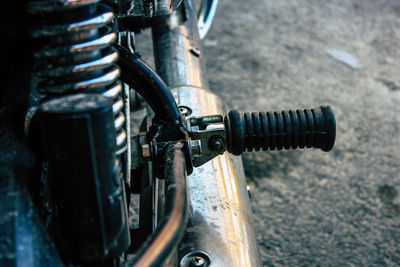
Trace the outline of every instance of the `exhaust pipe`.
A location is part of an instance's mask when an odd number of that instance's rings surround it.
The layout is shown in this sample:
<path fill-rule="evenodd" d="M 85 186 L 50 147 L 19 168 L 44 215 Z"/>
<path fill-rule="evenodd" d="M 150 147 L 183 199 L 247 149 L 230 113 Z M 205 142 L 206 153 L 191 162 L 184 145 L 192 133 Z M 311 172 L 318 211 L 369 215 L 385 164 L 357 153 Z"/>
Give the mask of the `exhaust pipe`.
<path fill-rule="evenodd" d="M 261 266 L 259 254 L 252 219 L 252 212 L 246 184 L 241 156 L 233 156 L 226 152 L 197 168 L 193 172 L 187 179 L 187 184 L 190 196 L 189 218 L 186 230 L 177 250 L 179 266 L 241 266 Z M 157 72 L 168 85 L 178 104 L 186 114 L 186 118 L 219 114 L 225 116 L 226 112 L 225 106 L 221 99 L 209 90 L 202 59 L 196 15 L 191 0 L 185 0 L 175 12 L 168 16 L 157 18 L 153 26 L 153 34 L 154 50 Z"/>

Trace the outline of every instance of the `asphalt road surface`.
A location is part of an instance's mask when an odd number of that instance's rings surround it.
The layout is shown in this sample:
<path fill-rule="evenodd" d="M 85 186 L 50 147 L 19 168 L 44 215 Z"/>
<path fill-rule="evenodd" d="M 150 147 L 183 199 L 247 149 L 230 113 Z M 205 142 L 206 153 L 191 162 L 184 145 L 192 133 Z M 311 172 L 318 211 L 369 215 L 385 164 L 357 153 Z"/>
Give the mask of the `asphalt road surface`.
<path fill-rule="evenodd" d="M 223 98 L 231 107 L 244 111 L 261 111 L 315 107 L 321 104 L 329 104 L 334 110 L 337 122 L 337 140 L 334 150 L 328 153 L 312 150 L 253 153 L 243 156 L 249 184 L 253 187 L 252 196 L 255 223 L 263 264 L 269 266 L 400 266 L 400 119 L 400 1 L 372 0 L 347 1 L 343 0 L 325 1 L 221 0 L 215 22 L 209 35 L 204 42 L 204 47 L 211 89 Z"/>
<path fill-rule="evenodd" d="M 225 100 L 230 107 L 243 111 L 262 111 L 316 107 L 322 104 L 330 104 L 335 113 L 337 122 L 337 136 L 335 148 L 330 153 L 314 150 L 305 150 L 249 153 L 243 156 L 248 182 L 252 189 L 252 200 L 255 224 L 263 265 L 269 266 L 400 266 L 400 29 L 400 0 L 335 0 L 329 1 L 307 0 L 292 1 L 288 0 L 221 0 L 214 24 L 203 45 L 211 89 Z"/>

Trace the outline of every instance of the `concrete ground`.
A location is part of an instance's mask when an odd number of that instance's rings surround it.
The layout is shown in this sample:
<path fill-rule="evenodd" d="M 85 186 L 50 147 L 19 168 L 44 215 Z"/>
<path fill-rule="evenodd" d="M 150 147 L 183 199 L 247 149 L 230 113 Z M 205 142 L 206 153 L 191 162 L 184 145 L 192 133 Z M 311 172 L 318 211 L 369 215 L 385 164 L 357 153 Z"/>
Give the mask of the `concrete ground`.
<path fill-rule="evenodd" d="M 221 0 L 215 22 L 204 43 L 204 48 L 211 89 L 219 95 L 233 108 L 243 111 L 258 111 L 303 108 L 329 104 L 334 110 L 337 122 L 337 140 L 333 151 L 328 153 L 312 150 L 249 153 L 243 156 L 249 184 L 253 187 L 252 194 L 254 217 L 263 264 L 269 266 L 391 266 L 400 265 L 400 104 L 400 0 L 336 0 L 332 1 L 302 0 L 297 1 Z M 348 53 L 345 63 L 331 55 L 334 49 Z"/>
<path fill-rule="evenodd" d="M 248 182 L 252 187 L 252 201 L 254 212 L 254 219 L 263 265 L 269 266 L 400 266 L 400 108 L 400 0 L 333 0 L 329 1 L 307 0 L 247 0 L 221 0 L 213 27 L 203 44 L 211 89 L 223 98 L 230 107 L 243 111 L 260 111 L 316 107 L 322 104 L 329 104 L 334 110 L 337 122 L 337 140 L 333 151 L 328 153 L 312 150 L 249 153 L 243 156 Z"/>

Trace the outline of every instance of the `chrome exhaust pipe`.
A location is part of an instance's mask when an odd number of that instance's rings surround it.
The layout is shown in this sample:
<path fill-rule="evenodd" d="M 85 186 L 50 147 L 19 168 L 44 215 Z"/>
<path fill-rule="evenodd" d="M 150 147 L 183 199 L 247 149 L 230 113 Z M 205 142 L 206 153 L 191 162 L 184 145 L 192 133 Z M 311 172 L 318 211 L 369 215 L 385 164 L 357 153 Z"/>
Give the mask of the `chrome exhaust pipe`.
<path fill-rule="evenodd" d="M 252 213 L 241 157 L 233 156 L 226 152 L 194 170 L 187 180 L 190 197 L 190 210 L 188 224 L 183 238 L 178 247 L 178 263 L 182 266 L 193 266 L 190 262 L 194 260 L 199 262 L 203 261 L 204 266 L 261 266 L 259 254 L 252 219 Z M 209 90 L 202 59 L 196 15 L 191 0 L 185 0 L 175 12 L 168 16 L 158 18 L 153 27 L 153 37 L 155 58 L 157 71 L 170 88 L 178 105 L 187 111 L 186 117 L 212 115 L 219 114 L 224 116 L 226 112 L 225 106 L 221 99 Z"/>

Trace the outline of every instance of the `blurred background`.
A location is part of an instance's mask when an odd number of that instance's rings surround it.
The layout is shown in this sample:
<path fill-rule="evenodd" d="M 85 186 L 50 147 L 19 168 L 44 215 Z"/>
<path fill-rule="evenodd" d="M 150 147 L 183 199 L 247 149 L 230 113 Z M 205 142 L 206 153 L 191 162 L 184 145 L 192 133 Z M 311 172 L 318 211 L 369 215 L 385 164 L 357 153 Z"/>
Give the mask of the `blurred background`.
<path fill-rule="evenodd" d="M 335 148 L 329 153 L 314 150 L 281 151 L 245 154 L 243 158 L 247 177 L 251 190 L 254 220 L 263 266 L 400 266 L 400 21 L 400 0 L 335 0 L 329 1 L 307 0 L 246 0 L 220 0 L 216 18 L 209 34 L 203 42 L 203 48 L 211 90 L 223 98 L 230 108 L 242 111 L 260 111 L 317 107 L 321 104 L 330 104 L 335 113 L 337 122 L 337 138 Z M 145 59 L 151 51 L 139 38 L 137 44 Z"/>

